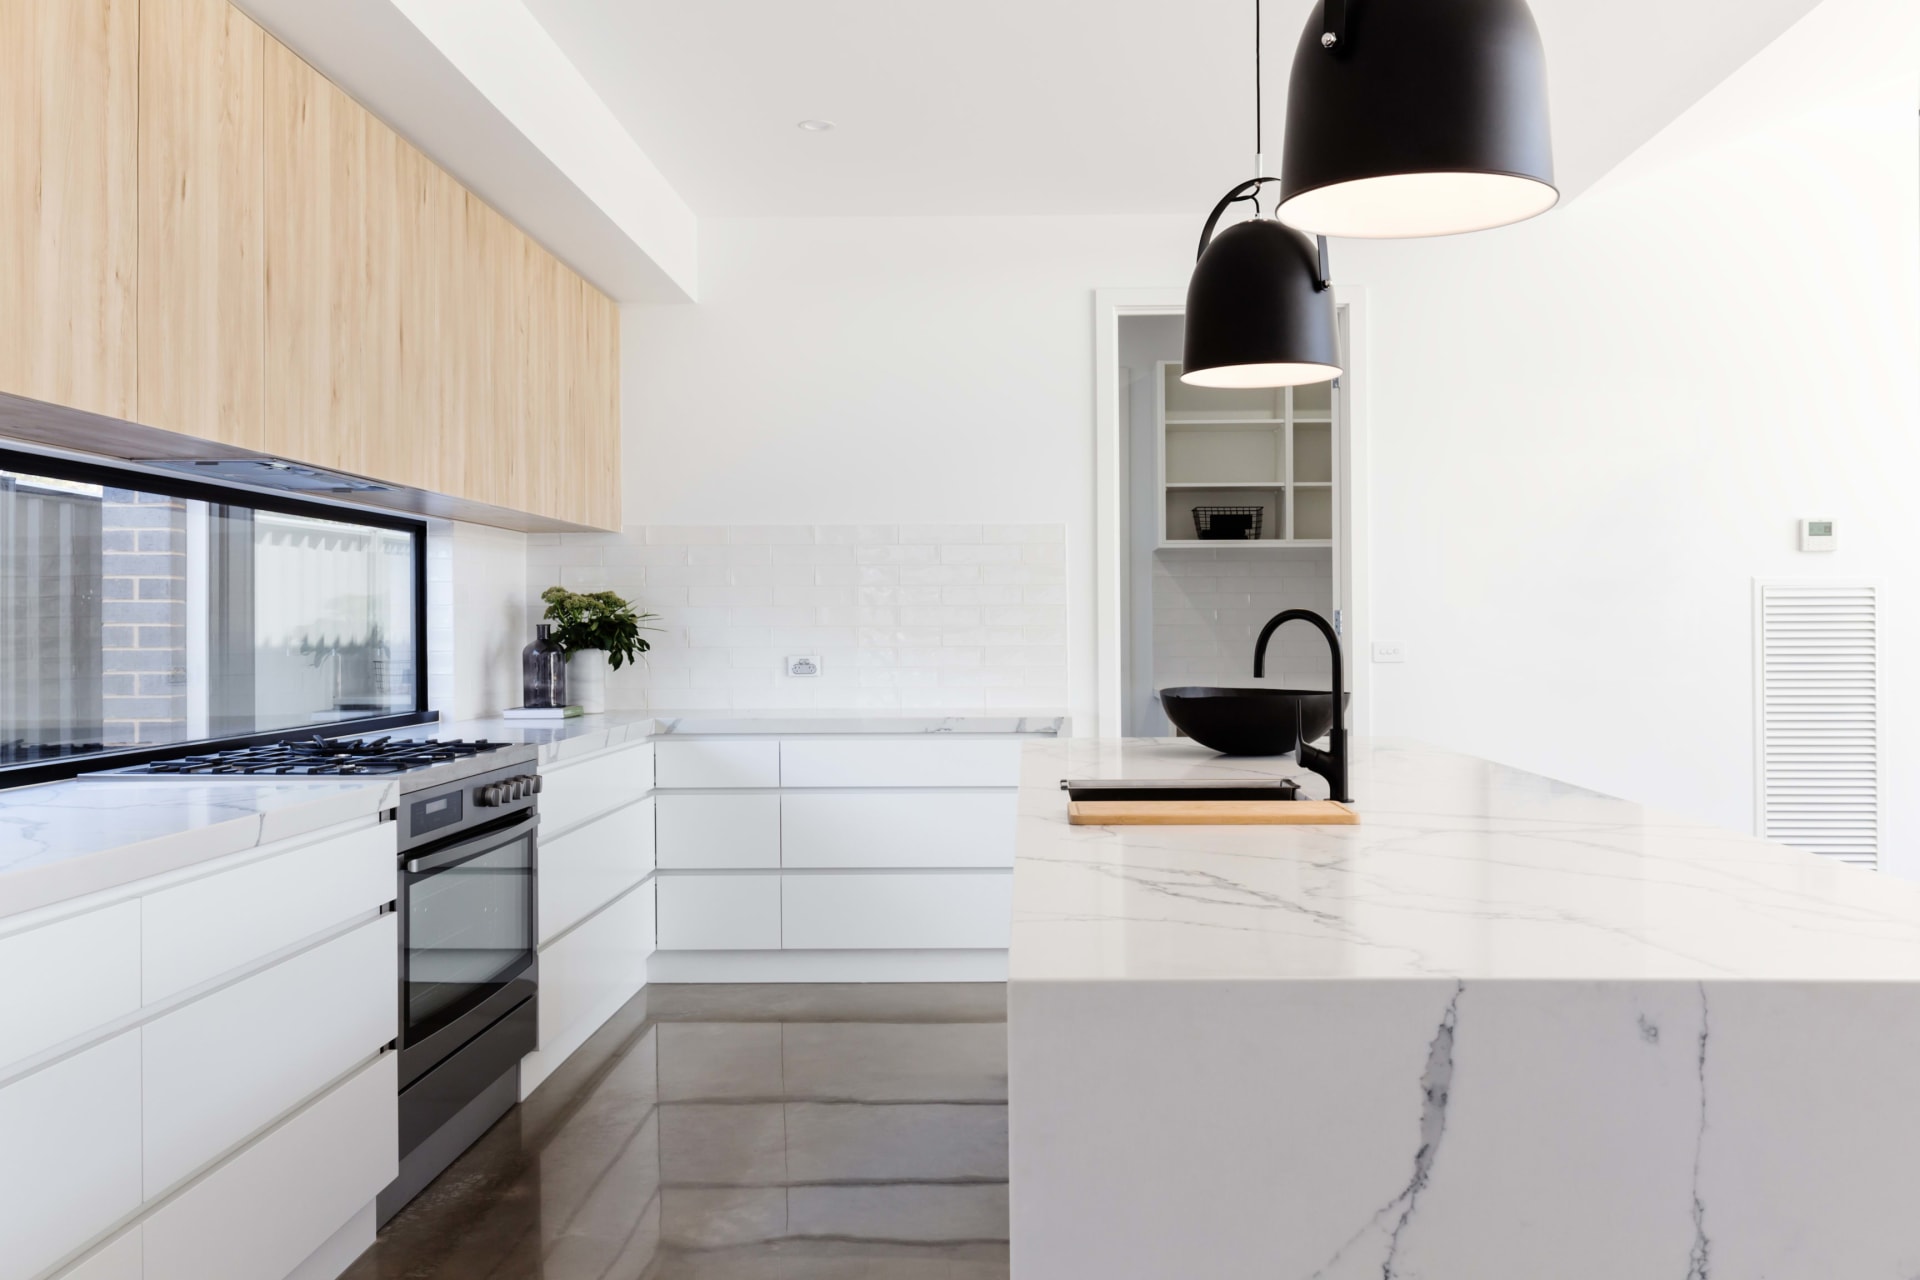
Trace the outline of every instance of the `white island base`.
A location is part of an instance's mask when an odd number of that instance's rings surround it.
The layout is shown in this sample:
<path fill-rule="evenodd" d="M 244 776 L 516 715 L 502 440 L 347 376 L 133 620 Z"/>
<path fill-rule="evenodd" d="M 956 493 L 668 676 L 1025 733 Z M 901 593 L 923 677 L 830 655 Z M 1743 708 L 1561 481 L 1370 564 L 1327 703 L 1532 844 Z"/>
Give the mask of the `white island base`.
<path fill-rule="evenodd" d="M 1018 1280 L 1196 1277 L 1348 1280 L 1911 1279 L 1920 1273 L 1920 1087 L 1920 890 L 1462 756 L 1399 745 L 1359 747 L 1360 828 L 1067 828 L 1061 777 L 1298 772 L 1289 762 L 1223 761 L 1190 745 L 1061 743 L 1028 749 L 1016 881 L 1009 1011 L 1013 1276 Z"/>

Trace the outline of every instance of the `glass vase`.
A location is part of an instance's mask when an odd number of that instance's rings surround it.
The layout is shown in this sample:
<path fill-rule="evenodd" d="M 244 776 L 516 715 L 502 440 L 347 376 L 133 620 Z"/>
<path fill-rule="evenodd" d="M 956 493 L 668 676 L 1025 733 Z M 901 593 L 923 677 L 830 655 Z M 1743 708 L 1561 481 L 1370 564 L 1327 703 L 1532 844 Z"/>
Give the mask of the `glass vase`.
<path fill-rule="evenodd" d="M 565 651 L 550 638 L 551 626 L 539 623 L 536 627 L 536 638 L 522 650 L 523 682 L 523 706 L 530 708 L 559 708 L 567 705 L 567 664 Z"/>

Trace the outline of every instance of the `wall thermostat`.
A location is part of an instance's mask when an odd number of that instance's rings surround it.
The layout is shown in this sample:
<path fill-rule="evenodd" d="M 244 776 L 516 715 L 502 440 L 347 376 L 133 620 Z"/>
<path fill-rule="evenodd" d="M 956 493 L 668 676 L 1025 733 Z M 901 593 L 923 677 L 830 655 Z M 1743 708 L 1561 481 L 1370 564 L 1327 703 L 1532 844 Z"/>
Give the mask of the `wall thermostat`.
<path fill-rule="evenodd" d="M 1837 549 L 1836 524 L 1832 519 L 1802 519 L 1799 523 L 1799 547 L 1802 552 L 1829 552 Z"/>
<path fill-rule="evenodd" d="M 821 658 L 817 655 L 805 655 L 786 657 L 786 675 L 790 677 L 813 677 L 821 674 Z"/>

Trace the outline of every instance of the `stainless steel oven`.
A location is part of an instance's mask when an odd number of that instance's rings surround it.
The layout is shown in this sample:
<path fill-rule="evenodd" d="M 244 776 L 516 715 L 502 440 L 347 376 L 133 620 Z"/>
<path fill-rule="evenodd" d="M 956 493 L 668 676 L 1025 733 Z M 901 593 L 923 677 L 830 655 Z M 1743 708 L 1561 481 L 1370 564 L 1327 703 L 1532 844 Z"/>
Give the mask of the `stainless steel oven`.
<path fill-rule="evenodd" d="M 400 1175 L 380 1198 L 380 1218 L 387 1220 L 519 1100 L 519 1059 L 537 1046 L 538 777 L 529 761 L 516 760 L 460 780 L 401 794 L 398 814 L 399 1017 Z"/>

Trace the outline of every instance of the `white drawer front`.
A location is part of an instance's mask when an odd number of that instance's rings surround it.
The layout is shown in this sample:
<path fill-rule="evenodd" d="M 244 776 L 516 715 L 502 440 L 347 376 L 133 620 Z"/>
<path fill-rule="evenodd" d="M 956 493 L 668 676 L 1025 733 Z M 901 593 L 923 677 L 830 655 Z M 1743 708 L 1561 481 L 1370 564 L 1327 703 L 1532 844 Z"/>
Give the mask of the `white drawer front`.
<path fill-rule="evenodd" d="M 128 901 L 0 939 L 0 1070 L 111 1020 L 137 1011 L 141 1002 L 141 903 Z"/>
<path fill-rule="evenodd" d="M 143 1031 L 146 1195 L 151 1199 L 393 1040 L 397 1026 L 397 917 L 388 915 L 211 994 L 148 1024 Z"/>
<path fill-rule="evenodd" d="M 60 1273 L 56 1280 L 143 1280 L 142 1227 L 135 1223 L 87 1258 Z"/>
<path fill-rule="evenodd" d="M 889 949 L 1006 948 L 1010 941 L 1012 873 L 888 873 L 792 875 L 784 878 L 782 928 L 785 949 Z"/>
<path fill-rule="evenodd" d="M 781 796 L 771 793 L 727 794 L 664 794 L 657 797 L 658 858 L 661 868 L 711 869 L 718 868 L 771 868 L 780 865 Z"/>
<path fill-rule="evenodd" d="M 782 741 L 780 775 L 786 787 L 1016 787 L 1019 782 L 1020 739 L 965 740 L 950 738 L 907 739 L 823 738 Z"/>
<path fill-rule="evenodd" d="M 1014 853 L 1017 792 L 896 791 L 859 793 L 827 791 L 810 793 L 790 792 L 781 796 L 781 865 L 800 868 L 923 868 L 1012 867 Z"/>
<path fill-rule="evenodd" d="M 563 1044 L 581 1020 L 597 1014 L 604 1015 L 638 992 L 646 983 L 647 959 L 653 950 L 654 918 L 654 886 L 648 883 L 637 888 L 540 953 L 539 1042 L 543 1048 Z"/>
<path fill-rule="evenodd" d="M 542 944 L 637 884 L 654 866 L 654 800 L 649 798 L 602 816 L 552 840 L 542 840 L 539 850 L 538 903 Z"/>
<path fill-rule="evenodd" d="M 722 740 L 695 740 L 663 741 L 656 744 L 656 781 L 660 788 L 769 788 L 781 785 L 780 743 L 774 739 Z"/>
<path fill-rule="evenodd" d="M 25 1280 L 83 1244 L 141 1204 L 140 1153 L 140 1048 L 138 1031 L 132 1030 L 0 1088 L 0 1280 Z"/>
<path fill-rule="evenodd" d="M 144 1224 L 144 1280 L 274 1280 L 287 1275 L 397 1175 L 397 1055 L 389 1054 L 372 1064 L 155 1212 Z"/>
<path fill-rule="evenodd" d="M 659 946 L 663 950 L 753 950 L 780 949 L 781 943 L 780 875 L 773 874 L 662 875 L 658 883 Z"/>
<path fill-rule="evenodd" d="M 150 1004 L 374 910 L 397 897 L 396 823 L 380 823 L 156 893 L 143 898 L 144 1000 Z"/>
<path fill-rule="evenodd" d="M 542 789 L 539 802 L 543 838 L 560 834 L 583 823 L 639 799 L 654 786 L 652 747 L 642 745 L 618 749 L 577 763 L 563 764 L 542 772 Z"/>

